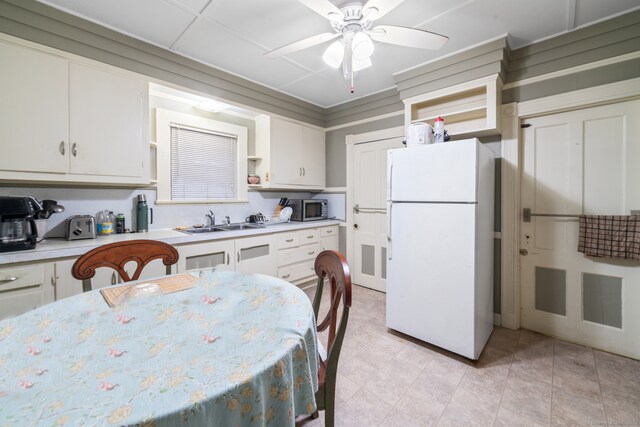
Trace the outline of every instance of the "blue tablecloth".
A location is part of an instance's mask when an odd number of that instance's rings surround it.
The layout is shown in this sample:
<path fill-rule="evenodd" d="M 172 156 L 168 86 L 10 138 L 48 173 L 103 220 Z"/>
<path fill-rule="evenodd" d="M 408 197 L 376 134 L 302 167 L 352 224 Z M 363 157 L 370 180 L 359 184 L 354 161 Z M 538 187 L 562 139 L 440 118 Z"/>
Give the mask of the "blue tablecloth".
<path fill-rule="evenodd" d="M 275 426 L 294 425 L 294 416 L 313 412 L 316 406 L 314 392 L 318 389 L 315 322 L 310 302 L 303 292 L 291 284 L 269 276 L 257 275 L 246 276 L 231 272 L 206 273 L 194 288 L 171 294 L 140 297 L 113 308 L 108 307 L 99 291 L 82 294 L 45 306 L 15 318 L 0 321 L 0 426 L 103 425 L 214 426 L 267 425 Z"/>

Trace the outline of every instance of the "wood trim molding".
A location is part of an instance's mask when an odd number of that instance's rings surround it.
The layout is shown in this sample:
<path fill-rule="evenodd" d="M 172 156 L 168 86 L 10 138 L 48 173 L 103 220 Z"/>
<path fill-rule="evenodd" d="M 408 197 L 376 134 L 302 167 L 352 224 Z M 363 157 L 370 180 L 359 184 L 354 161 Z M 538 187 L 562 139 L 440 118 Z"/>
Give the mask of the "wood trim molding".
<path fill-rule="evenodd" d="M 566 111 L 578 108 L 583 108 L 631 99 L 640 97 L 640 77 L 622 81 L 570 92 L 518 103 L 518 114 L 520 118 L 529 117 L 557 112 Z"/>
<path fill-rule="evenodd" d="M 380 130 L 363 133 L 355 135 L 351 135 L 347 136 L 345 143 L 348 145 L 359 144 L 359 143 L 370 142 L 387 139 L 405 136 L 405 131 L 403 126 L 396 127 Z M 349 163 L 347 163 L 347 173 L 349 170 Z M 350 189 L 349 185 L 347 185 L 347 189 Z"/>
<path fill-rule="evenodd" d="M 518 107 L 517 103 L 504 104 L 501 108 L 502 139 L 501 146 L 501 233 L 501 318 L 502 326 L 512 329 L 518 329 L 520 324 L 519 269 L 519 222 L 520 218 L 519 211 L 520 197 L 519 192 L 520 188 L 519 157 L 519 128 Z"/>
<path fill-rule="evenodd" d="M 517 81 L 504 84 L 503 90 L 505 90 L 543 81 L 576 73 L 618 63 L 629 61 L 635 59 L 640 58 L 640 51 L 629 53 L 585 64 L 564 69 L 548 73 L 533 77 L 527 78 Z"/>
<path fill-rule="evenodd" d="M 345 220 L 346 253 L 348 262 L 353 265 L 354 259 L 353 225 L 353 210 L 349 208 L 353 205 L 353 186 L 354 184 L 353 173 L 354 145 L 354 135 L 347 135 L 345 139 L 346 149 L 346 183 Z"/>

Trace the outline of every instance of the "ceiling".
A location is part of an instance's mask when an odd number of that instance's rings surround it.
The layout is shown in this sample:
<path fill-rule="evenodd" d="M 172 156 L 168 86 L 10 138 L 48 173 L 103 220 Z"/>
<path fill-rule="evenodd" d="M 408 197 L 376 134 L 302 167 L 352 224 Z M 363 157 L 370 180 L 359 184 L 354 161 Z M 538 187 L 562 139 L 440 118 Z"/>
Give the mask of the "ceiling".
<path fill-rule="evenodd" d="M 183 55 L 323 107 L 329 107 L 394 87 L 393 74 L 507 34 L 510 48 L 516 48 L 640 7 L 639 0 L 406 0 L 375 23 L 419 28 L 448 36 L 449 40 L 441 50 L 431 51 L 377 43 L 372 59 L 373 66 L 356 73 L 354 94 L 350 93 L 348 84 L 338 70 L 329 67 L 320 59 L 327 44 L 317 46 L 276 59 L 263 58 L 264 53 L 303 38 L 332 30 L 328 21 L 295 0 L 40 0 L 41 2 Z M 359 0 L 330 0 L 339 7 Z"/>

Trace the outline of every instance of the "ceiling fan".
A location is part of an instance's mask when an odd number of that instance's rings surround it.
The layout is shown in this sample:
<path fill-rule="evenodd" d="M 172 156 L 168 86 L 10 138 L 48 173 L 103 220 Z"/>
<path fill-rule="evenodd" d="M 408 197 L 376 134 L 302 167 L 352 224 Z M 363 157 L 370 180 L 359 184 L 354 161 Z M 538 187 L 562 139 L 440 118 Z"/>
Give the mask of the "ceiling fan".
<path fill-rule="evenodd" d="M 368 0 L 364 5 L 360 2 L 349 3 L 340 9 L 328 0 L 297 0 L 302 4 L 329 20 L 335 32 L 326 32 L 291 43 L 263 54 L 267 57 L 274 58 L 337 39 L 324 51 L 323 59 L 326 63 L 334 68 L 339 68 L 341 64 L 344 78 L 351 81 L 351 92 L 354 92 L 353 78 L 355 72 L 373 65 L 370 58 L 374 50 L 374 41 L 416 48 L 429 49 L 439 49 L 446 43 L 448 37 L 422 30 L 398 26 L 382 25 L 373 26 L 373 22 L 386 14 L 400 4 L 404 0 Z"/>

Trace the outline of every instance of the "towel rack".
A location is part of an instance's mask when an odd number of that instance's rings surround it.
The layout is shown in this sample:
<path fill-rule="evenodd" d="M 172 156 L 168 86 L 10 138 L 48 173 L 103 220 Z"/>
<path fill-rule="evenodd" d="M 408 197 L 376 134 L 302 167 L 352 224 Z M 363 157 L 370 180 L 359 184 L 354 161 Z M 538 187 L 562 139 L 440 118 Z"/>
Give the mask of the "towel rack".
<path fill-rule="evenodd" d="M 579 214 L 546 214 L 532 213 L 530 208 L 523 208 L 523 222 L 531 222 L 531 217 L 533 216 L 546 217 L 553 217 L 574 218 L 578 218 L 583 215 Z"/>

